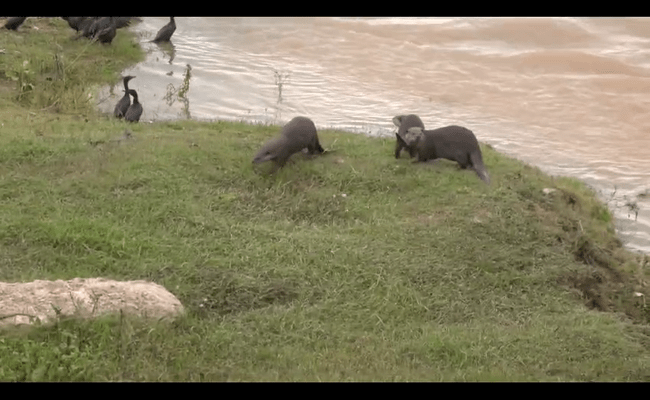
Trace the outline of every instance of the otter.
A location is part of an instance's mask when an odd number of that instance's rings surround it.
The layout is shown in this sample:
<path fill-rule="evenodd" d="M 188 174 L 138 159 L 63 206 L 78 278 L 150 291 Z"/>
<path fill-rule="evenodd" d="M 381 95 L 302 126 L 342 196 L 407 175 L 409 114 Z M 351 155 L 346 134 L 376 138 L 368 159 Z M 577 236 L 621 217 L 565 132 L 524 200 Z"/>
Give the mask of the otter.
<path fill-rule="evenodd" d="M 400 153 L 403 148 L 407 149 L 411 158 L 415 157 L 415 150 L 406 144 L 402 138 L 402 137 L 410 127 L 419 127 L 425 129 L 424 125 L 421 120 L 417 115 L 412 114 L 408 115 L 401 115 L 393 117 L 393 122 L 398 128 L 398 132 L 396 133 L 396 137 L 397 141 L 395 149 L 395 157 L 396 159 L 400 158 Z"/>
<path fill-rule="evenodd" d="M 402 137 L 407 146 L 412 147 L 419 158 L 413 162 L 425 162 L 429 160 L 443 158 L 458 162 L 459 166 L 464 169 L 470 166 L 487 185 L 491 182 L 483 162 L 482 155 L 477 138 L 472 131 L 464 127 L 452 125 L 432 130 L 424 130 L 419 127 L 410 127 Z"/>
<path fill-rule="evenodd" d="M 294 118 L 282 128 L 280 136 L 272 139 L 263 146 L 253 159 L 253 163 L 257 164 L 267 161 L 272 161 L 276 164 L 271 173 L 273 173 L 283 167 L 292 155 L 307 148 L 309 154 L 321 154 L 325 152 L 319 142 L 315 125 L 312 120 L 306 117 L 299 116 Z"/>

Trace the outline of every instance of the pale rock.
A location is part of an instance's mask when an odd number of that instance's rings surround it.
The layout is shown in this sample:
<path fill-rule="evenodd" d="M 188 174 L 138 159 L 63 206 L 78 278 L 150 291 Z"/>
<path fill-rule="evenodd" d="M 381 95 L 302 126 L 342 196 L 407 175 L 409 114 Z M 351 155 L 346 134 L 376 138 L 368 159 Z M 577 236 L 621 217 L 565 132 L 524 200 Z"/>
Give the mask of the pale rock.
<path fill-rule="evenodd" d="M 63 316 L 75 316 L 87 319 L 107 314 L 124 312 L 125 314 L 147 318 L 161 319 L 165 318 L 172 319 L 185 311 L 178 299 L 163 287 L 152 282 L 142 281 L 117 281 L 101 278 L 76 278 L 68 281 L 58 280 L 54 281 L 38 280 L 26 283 L 8 283 L 0 282 L 0 326 L 9 325 L 31 324 L 37 321 L 44 323 L 52 322 L 57 316 L 57 311 Z"/>

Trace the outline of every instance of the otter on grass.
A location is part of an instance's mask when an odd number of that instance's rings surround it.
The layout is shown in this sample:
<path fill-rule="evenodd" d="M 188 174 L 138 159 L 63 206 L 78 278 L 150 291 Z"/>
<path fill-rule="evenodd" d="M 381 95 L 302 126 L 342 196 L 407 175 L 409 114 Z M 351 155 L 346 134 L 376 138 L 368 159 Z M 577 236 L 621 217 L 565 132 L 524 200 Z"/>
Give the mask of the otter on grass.
<path fill-rule="evenodd" d="M 268 161 L 273 161 L 275 165 L 271 172 L 272 173 L 283 167 L 293 154 L 301 151 L 306 148 L 309 154 L 321 154 L 325 152 L 319 142 L 315 125 L 309 118 L 299 116 L 294 118 L 282 128 L 280 136 L 272 139 L 265 144 L 259 151 L 253 159 L 253 163 L 256 164 Z"/>
<path fill-rule="evenodd" d="M 425 130 L 424 124 L 418 116 L 413 114 L 408 115 L 403 115 L 395 116 L 392 121 L 398 128 L 398 132 L 396 133 L 396 137 L 397 141 L 395 151 L 395 157 L 396 159 L 400 158 L 400 153 L 402 149 L 406 148 L 411 158 L 415 157 L 415 152 L 413 148 L 407 145 L 402 138 L 410 127 L 419 127 Z"/>
<path fill-rule="evenodd" d="M 413 127 L 408 129 L 402 138 L 407 145 L 413 149 L 418 158 L 415 162 L 424 162 L 435 159 L 443 158 L 458 162 L 459 166 L 464 169 L 469 167 L 474 170 L 477 174 L 486 184 L 490 184 L 490 179 L 483 163 L 482 156 L 478 141 L 473 132 L 466 128 L 454 125 L 431 130 L 424 130 L 419 127 Z"/>

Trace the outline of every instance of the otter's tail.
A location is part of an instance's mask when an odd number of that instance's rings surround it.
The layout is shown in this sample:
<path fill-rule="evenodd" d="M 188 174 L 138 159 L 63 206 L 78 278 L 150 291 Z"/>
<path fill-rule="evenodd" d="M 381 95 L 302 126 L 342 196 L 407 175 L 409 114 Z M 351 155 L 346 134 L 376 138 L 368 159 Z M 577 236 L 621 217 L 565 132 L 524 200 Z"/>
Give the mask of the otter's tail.
<path fill-rule="evenodd" d="M 479 151 L 475 151 L 470 154 L 470 159 L 472 163 L 473 168 L 481 180 L 483 180 L 486 184 L 490 185 L 490 179 L 485 167 L 483 163 L 482 156 L 480 149 Z"/>

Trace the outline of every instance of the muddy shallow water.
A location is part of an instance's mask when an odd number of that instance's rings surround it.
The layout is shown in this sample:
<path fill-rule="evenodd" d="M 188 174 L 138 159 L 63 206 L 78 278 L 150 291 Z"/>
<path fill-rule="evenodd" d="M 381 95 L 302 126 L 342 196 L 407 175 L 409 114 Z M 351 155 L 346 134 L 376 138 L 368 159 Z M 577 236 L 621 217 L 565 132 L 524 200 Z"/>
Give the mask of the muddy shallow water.
<path fill-rule="evenodd" d="M 597 189 L 615 213 L 619 235 L 629 248 L 650 254 L 650 18 L 235 18 L 179 17 L 171 44 L 159 45 L 148 42 L 169 19 L 164 17 L 144 17 L 143 22 L 129 29 L 138 33 L 148 59 L 123 73 L 137 76 L 129 85 L 137 90 L 145 111 L 141 121 L 183 119 L 213 120 L 217 119 L 283 123 L 299 114 L 311 117 L 318 127 L 331 127 L 372 135 L 393 135 L 392 116 L 404 113 L 417 113 L 429 129 L 454 123 L 472 129 L 480 140 L 494 146 L 498 150 L 537 166 L 549 174 L 577 177 Z M 108 88 L 100 93 L 100 108 L 110 113 L 121 93 L 121 82 L 111 95 Z M 184 84 L 184 77 L 189 69 L 190 79 Z"/>

